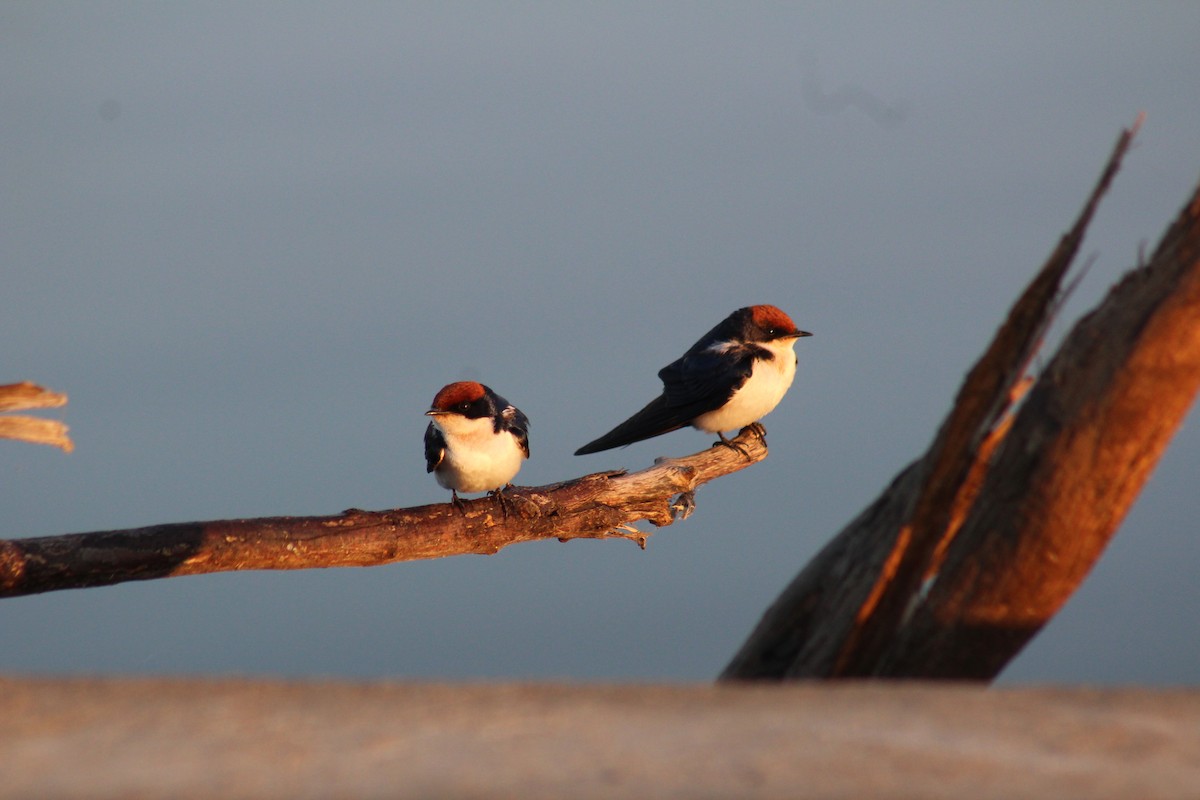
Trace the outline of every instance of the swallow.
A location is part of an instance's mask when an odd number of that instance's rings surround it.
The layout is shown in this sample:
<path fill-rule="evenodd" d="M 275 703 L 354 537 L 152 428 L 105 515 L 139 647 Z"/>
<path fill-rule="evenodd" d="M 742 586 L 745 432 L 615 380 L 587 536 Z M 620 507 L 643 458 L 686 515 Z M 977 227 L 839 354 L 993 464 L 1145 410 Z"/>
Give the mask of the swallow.
<path fill-rule="evenodd" d="M 786 313 L 773 305 L 755 305 L 736 310 L 695 343 L 682 357 L 663 368 L 658 374 L 664 385 L 662 394 L 613 430 L 578 449 L 574 455 L 584 455 L 622 446 L 670 432 L 689 425 L 706 433 L 717 433 L 721 444 L 736 448 L 722 432 L 756 424 L 760 437 L 766 433 L 758 421 L 776 407 L 793 382 L 798 360 L 793 349 L 797 339 L 812 335 L 798 328 Z"/>
<path fill-rule="evenodd" d="M 452 503 L 460 509 L 465 508 L 457 493 L 486 491 L 498 498 L 507 515 L 502 490 L 509 487 L 530 452 L 528 436 L 529 421 L 525 414 L 484 384 L 466 381 L 448 384 L 438 392 L 426 414 L 432 418 L 425 432 L 424 440 L 427 472 L 433 473 L 438 484 L 452 491 Z"/>

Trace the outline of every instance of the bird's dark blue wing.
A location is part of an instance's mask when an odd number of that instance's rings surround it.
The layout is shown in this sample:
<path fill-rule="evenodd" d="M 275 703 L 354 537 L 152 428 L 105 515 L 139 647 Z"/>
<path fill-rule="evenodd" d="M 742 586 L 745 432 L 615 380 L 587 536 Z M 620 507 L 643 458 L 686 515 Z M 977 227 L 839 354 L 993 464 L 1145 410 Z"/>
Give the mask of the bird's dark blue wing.
<path fill-rule="evenodd" d="M 442 433 L 434 424 L 430 423 L 425 432 L 424 439 L 425 453 L 427 472 L 432 472 L 440 464 L 444 457 L 446 446 L 446 442 Z"/>
<path fill-rule="evenodd" d="M 529 459 L 530 451 L 528 433 L 530 425 L 529 421 L 525 414 L 510 404 L 506 404 L 497 417 L 496 426 L 497 431 L 506 430 L 512 433 L 523 450 L 525 457 Z"/>
<path fill-rule="evenodd" d="M 659 375 L 664 384 L 663 393 L 641 410 L 606 434 L 580 448 L 575 454 L 583 455 L 626 445 L 676 430 L 690 424 L 696 417 L 721 407 L 751 375 L 755 352 L 753 348 L 732 346 L 719 352 L 705 349 L 692 349 L 679 359 L 660 370 Z"/>
<path fill-rule="evenodd" d="M 708 349 L 690 352 L 658 372 L 663 383 L 666 404 L 689 422 L 697 416 L 722 407 L 750 376 L 758 349 L 751 346 L 730 346 L 718 352 Z"/>

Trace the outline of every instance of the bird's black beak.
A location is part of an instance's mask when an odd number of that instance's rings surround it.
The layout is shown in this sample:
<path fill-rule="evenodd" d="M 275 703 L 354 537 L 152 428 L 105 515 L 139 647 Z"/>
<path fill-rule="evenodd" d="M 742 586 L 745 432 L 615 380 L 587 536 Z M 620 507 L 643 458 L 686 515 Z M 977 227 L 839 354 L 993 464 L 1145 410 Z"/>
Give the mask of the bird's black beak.
<path fill-rule="evenodd" d="M 797 330 L 795 334 L 797 338 L 809 337 L 813 335 L 812 333 L 805 331 L 801 330 Z"/>

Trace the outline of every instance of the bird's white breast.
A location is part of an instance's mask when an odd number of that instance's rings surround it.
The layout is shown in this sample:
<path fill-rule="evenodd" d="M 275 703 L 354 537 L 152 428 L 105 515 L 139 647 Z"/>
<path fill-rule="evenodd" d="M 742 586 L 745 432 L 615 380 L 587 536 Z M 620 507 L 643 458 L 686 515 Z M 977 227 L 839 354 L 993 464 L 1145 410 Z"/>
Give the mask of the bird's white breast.
<path fill-rule="evenodd" d="M 434 420 L 434 424 L 443 431 L 446 441 L 446 451 L 443 460 L 435 470 L 435 478 L 441 487 L 462 492 L 475 492 L 496 490 L 508 484 L 520 470 L 525 455 L 513 434 L 507 431 L 495 432 L 491 418 L 469 419 L 460 415 L 447 415 Z"/>
<path fill-rule="evenodd" d="M 774 355 L 771 360 L 755 359 L 751 375 L 721 408 L 698 416 L 692 423 L 695 428 L 708 433 L 717 433 L 739 429 L 761 419 L 776 407 L 791 386 L 796 372 L 795 339 L 785 339 L 765 345 Z"/>

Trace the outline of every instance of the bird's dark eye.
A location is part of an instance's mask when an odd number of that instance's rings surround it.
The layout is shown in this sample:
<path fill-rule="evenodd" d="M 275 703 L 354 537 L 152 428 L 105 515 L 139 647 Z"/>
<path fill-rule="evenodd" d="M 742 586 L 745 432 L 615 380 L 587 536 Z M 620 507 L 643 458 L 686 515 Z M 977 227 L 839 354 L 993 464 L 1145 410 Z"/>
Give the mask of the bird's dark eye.
<path fill-rule="evenodd" d="M 459 404 L 459 409 L 465 413 L 471 409 L 471 403 L 465 401 Z"/>

